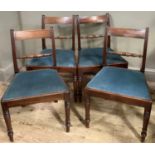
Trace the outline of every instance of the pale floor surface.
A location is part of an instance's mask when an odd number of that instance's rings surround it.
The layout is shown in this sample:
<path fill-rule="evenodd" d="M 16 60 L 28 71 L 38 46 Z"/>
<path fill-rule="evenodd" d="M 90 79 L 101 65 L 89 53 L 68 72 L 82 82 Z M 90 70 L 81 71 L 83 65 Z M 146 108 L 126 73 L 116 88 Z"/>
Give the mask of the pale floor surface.
<path fill-rule="evenodd" d="M 74 142 L 91 143 L 93 142 L 98 143 L 127 143 L 125 142 L 140 143 L 140 136 L 142 125 L 143 112 L 143 108 L 134 106 L 131 106 L 97 98 L 93 98 L 91 102 L 91 119 L 90 128 L 85 128 L 83 123 L 84 117 L 84 107 L 83 103 L 72 103 L 71 114 L 71 128 L 70 133 L 65 133 L 64 118 L 64 105 L 63 101 L 58 101 L 58 103 L 42 103 L 28 106 L 24 107 L 20 107 L 10 108 L 10 112 L 12 120 L 12 124 L 14 132 L 14 138 L 15 142 L 20 143 L 26 142 L 39 143 L 43 142 L 52 143 L 70 143 Z M 146 138 L 146 142 L 155 142 L 155 107 L 153 102 L 152 111 L 150 120 L 148 128 L 148 134 Z M 0 143 L 7 143 L 9 142 L 3 117 L 2 112 L 0 107 Z M 6 88 L 6 84 L 0 82 L 0 98 Z M 155 103 L 155 92 L 152 88 L 151 92 L 153 99 Z"/>

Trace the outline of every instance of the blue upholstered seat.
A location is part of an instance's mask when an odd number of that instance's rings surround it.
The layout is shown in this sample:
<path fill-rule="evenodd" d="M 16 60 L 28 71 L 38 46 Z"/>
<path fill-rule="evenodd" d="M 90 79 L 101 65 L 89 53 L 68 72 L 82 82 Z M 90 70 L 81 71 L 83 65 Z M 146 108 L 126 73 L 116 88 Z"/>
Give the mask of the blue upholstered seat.
<path fill-rule="evenodd" d="M 10 85 L 4 95 L 2 99 L 2 101 L 6 101 L 18 99 L 31 97 L 33 96 L 37 96 L 55 93 L 62 92 L 68 92 L 68 89 L 66 85 L 60 77 L 57 72 L 57 71 L 49 69 L 44 69 L 46 70 L 37 70 L 26 72 L 21 72 L 16 74 Z"/>
<path fill-rule="evenodd" d="M 145 75 L 142 72 L 130 70 L 122 68 L 112 67 L 104 67 L 103 69 L 99 71 L 87 85 L 87 88 L 93 89 L 106 92 L 122 95 L 139 99 L 147 100 L 151 100 L 148 87 L 145 79 Z"/>
<path fill-rule="evenodd" d="M 83 67 L 87 67 L 88 65 L 88 67 L 98 65 L 102 65 L 103 60 L 102 56 L 103 58 L 102 54 L 103 56 L 102 52 L 103 54 L 103 48 L 84 48 L 78 53 L 80 53 L 79 58 L 79 66 Z M 118 55 L 108 53 L 107 56 L 107 64 L 109 65 L 114 64 L 118 64 L 127 63 L 127 61 L 125 59 Z"/>
<path fill-rule="evenodd" d="M 70 50 L 65 50 L 57 49 L 56 52 L 56 56 L 57 66 L 70 67 L 75 67 L 74 55 L 74 51 Z M 28 61 L 27 62 L 26 66 L 53 66 L 53 60 L 52 56 L 46 56 L 48 57 L 34 58 Z M 51 49 L 46 49 L 41 52 L 42 53 L 51 53 Z"/>

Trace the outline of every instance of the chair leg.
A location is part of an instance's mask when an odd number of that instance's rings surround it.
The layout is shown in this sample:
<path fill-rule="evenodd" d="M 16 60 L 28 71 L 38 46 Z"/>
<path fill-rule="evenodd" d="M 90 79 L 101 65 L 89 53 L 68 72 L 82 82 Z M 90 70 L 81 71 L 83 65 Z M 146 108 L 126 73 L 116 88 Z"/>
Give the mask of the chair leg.
<path fill-rule="evenodd" d="M 77 102 L 77 91 L 78 85 L 77 76 L 75 75 L 73 75 L 73 82 L 74 96 L 74 101 Z"/>
<path fill-rule="evenodd" d="M 85 124 L 87 128 L 89 128 L 90 118 L 90 96 L 89 98 L 88 94 L 85 93 L 84 97 L 85 95 Z"/>
<path fill-rule="evenodd" d="M 82 86 L 83 82 L 82 79 L 83 81 L 82 77 L 83 77 L 81 73 L 78 77 L 78 96 L 79 102 L 82 102 Z"/>
<path fill-rule="evenodd" d="M 10 115 L 9 110 L 7 106 L 3 106 L 3 103 L 2 106 L 3 114 L 6 125 L 9 138 L 12 143 L 14 141 L 13 136 L 13 132 L 12 128 Z"/>
<path fill-rule="evenodd" d="M 141 134 L 141 142 L 144 142 L 145 140 L 146 135 L 147 137 L 147 129 L 149 121 L 151 111 L 152 107 L 153 106 L 148 106 L 150 107 L 145 107 L 144 110 L 143 122 L 143 126 Z"/>
<path fill-rule="evenodd" d="M 66 128 L 66 132 L 69 132 L 70 130 L 70 103 L 66 101 L 65 102 L 65 113 L 66 117 L 65 115 L 66 121 L 65 119 Z"/>

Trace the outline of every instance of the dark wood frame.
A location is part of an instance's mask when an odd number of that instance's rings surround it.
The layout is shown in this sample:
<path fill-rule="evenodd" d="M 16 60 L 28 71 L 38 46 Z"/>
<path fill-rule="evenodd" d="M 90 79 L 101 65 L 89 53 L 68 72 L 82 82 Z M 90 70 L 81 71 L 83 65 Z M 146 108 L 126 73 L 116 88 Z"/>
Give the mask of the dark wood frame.
<path fill-rule="evenodd" d="M 37 96 L 27 97 L 25 98 L 8 100 L 8 101 L 1 99 L 1 104 L 4 118 L 7 128 L 8 135 L 11 142 L 15 141 L 14 140 L 13 136 L 13 132 L 11 123 L 11 119 L 9 111 L 9 108 L 19 106 L 25 106 L 30 104 L 34 104 L 44 102 L 49 102 L 57 100 L 64 100 L 65 102 L 65 114 L 66 118 L 65 122 L 66 128 L 66 132 L 69 132 L 70 130 L 70 95 L 69 91 L 65 91 L 63 92 L 51 93 Z M 15 42 L 16 38 L 18 40 L 41 38 L 50 38 L 52 41 L 52 30 L 36 30 L 18 31 L 10 30 L 11 38 L 12 50 L 12 54 L 14 66 L 14 69 L 15 73 L 21 72 L 20 71 L 19 67 L 18 69 L 18 64 L 17 60 L 18 58 L 16 54 L 16 46 Z M 28 57 L 30 56 L 23 56 L 25 57 L 20 57 L 20 59 L 30 58 Z M 32 55 L 31 56 L 32 58 Z"/>
<path fill-rule="evenodd" d="M 94 35 L 85 36 L 81 36 L 80 28 L 80 24 L 88 24 L 92 23 L 96 24 L 98 23 L 103 24 L 103 27 L 105 30 L 106 26 L 110 26 L 110 15 L 111 14 L 107 13 L 104 15 L 97 16 L 85 17 L 79 17 L 77 14 L 76 18 L 77 16 L 76 22 L 77 20 L 77 27 L 78 45 L 78 65 L 78 96 L 80 103 L 82 100 L 82 89 L 84 86 L 84 75 L 87 74 L 93 74 L 98 72 L 102 67 L 102 65 L 90 66 L 79 66 L 79 59 L 80 59 L 79 55 L 81 48 L 81 39 L 87 39 L 100 38 L 104 38 L 104 36 L 104 35 Z M 113 64 L 109 66 L 123 67 L 126 68 L 128 67 L 128 63 L 121 64 L 117 63 L 119 64 Z M 108 48 L 110 48 L 111 40 L 110 36 L 108 36 Z M 104 53 L 105 47 L 104 49 L 103 47 L 103 55 Z M 104 44 L 104 39 L 103 40 L 103 46 Z"/>
<path fill-rule="evenodd" d="M 117 101 L 128 104 L 136 106 L 139 106 L 144 108 L 143 125 L 142 131 L 141 134 L 141 142 L 144 142 L 147 134 L 147 129 L 149 121 L 152 105 L 152 101 L 148 100 L 139 99 L 132 97 L 117 94 L 104 91 L 100 91 L 95 89 L 89 88 L 86 87 L 84 91 L 85 95 L 85 124 L 87 128 L 89 128 L 90 118 L 90 100 L 91 96 L 100 97 L 105 99 Z M 147 49 L 148 40 L 148 36 L 149 28 L 137 30 L 135 29 L 112 28 L 108 27 L 106 31 L 105 40 L 105 47 L 106 49 L 104 54 L 105 58 L 103 61 L 104 61 L 103 66 L 106 66 L 106 51 L 108 46 L 107 41 L 108 43 L 108 36 L 116 36 L 127 37 L 144 39 L 143 55 L 141 69 L 140 67 L 140 72 L 145 72 L 145 65 Z"/>

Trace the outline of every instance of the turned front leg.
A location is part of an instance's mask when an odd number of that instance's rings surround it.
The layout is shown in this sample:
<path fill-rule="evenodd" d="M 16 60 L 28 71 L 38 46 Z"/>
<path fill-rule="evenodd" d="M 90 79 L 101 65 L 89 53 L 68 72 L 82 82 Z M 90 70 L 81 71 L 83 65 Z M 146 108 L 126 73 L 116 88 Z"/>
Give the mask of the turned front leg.
<path fill-rule="evenodd" d="M 141 134 L 141 142 L 144 142 L 145 140 L 146 135 L 147 137 L 147 129 L 150 117 L 151 110 L 152 106 L 147 106 L 149 107 L 145 107 L 144 110 L 143 122 L 143 126 Z"/>
<path fill-rule="evenodd" d="M 13 132 L 12 128 L 10 115 L 8 107 L 3 105 L 3 104 L 2 102 L 2 107 L 4 119 L 6 124 L 8 135 L 11 142 L 13 142 L 14 141 L 13 136 Z"/>

